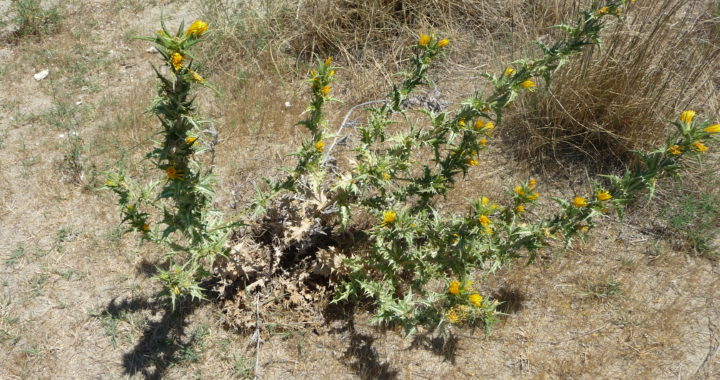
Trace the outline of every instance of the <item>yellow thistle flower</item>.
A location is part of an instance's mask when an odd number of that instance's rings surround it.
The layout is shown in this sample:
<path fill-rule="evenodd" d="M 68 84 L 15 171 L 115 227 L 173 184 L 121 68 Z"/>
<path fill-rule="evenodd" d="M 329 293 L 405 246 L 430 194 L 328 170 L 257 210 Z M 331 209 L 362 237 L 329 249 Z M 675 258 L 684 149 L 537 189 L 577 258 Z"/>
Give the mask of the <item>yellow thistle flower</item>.
<path fill-rule="evenodd" d="M 518 195 L 523 196 L 521 195 L 525 195 L 525 191 L 523 190 L 522 186 L 517 186 L 514 188 L 514 192 Z"/>
<path fill-rule="evenodd" d="M 471 304 L 477 307 L 480 307 L 482 304 L 483 298 L 480 294 L 476 293 L 469 295 L 469 300 Z"/>
<path fill-rule="evenodd" d="M 457 295 L 460 293 L 460 282 L 456 280 L 452 280 L 454 281 L 451 281 L 448 287 L 448 291 L 450 294 Z"/>
<path fill-rule="evenodd" d="M 335 74 L 335 70 L 331 70 L 329 73 L 329 77 L 333 77 Z"/>
<path fill-rule="evenodd" d="M 188 136 L 187 138 L 186 136 L 185 142 L 186 144 L 193 145 L 196 143 L 197 137 L 192 136 Z"/>
<path fill-rule="evenodd" d="M 452 309 L 448 311 L 445 316 L 447 320 L 451 323 L 456 324 L 460 322 L 460 318 L 457 313 L 454 309 Z"/>
<path fill-rule="evenodd" d="M 486 146 L 488 142 L 488 140 L 484 137 L 480 139 L 479 138 L 478 143 L 482 146 Z"/>
<path fill-rule="evenodd" d="M 461 127 L 465 127 L 466 123 L 465 124 L 465 119 L 461 119 L 458 121 L 458 125 Z"/>
<path fill-rule="evenodd" d="M 467 160 L 467 164 L 470 166 L 477 166 L 479 163 L 479 161 L 473 158 L 471 158 Z"/>
<path fill-rule="evenodd" d="M 165 171 L 168 179 L 172 180 L 181 179 L 185 176 L 182 172 L 183 171 L 178 170 L 173 166 L 169 166 Z"/>
<path fill-rule="evenodd" d="M 531 90 L 536 87 L 536 85 L 534 81 L 530 80 L 523 81 L 525 82 L 520 83 L 520 86 L 525 89 L 529 89 Z"/>
<path fill-rule="evenodd" d="M 452 246 L 456 246 L 458 245 L 460 241 L 460 237 L 459 234 L 456 233 L 454 234 L 453 235 L 454 238 Z"/>
<path fill-rule="evenodd" d="M 204 83 L 205 81 L 203 77 L 199 74 L 197 72 L 193 71 L 191 74 L 192 79 L 195 81 L 200 83 Z"/>
<path fill-rule="evenodd" d="M 387 225 L 391 224 L 395 222 L 397 217 L 396 213 L 393 211 L 385 211 L 383 214 L 383 225 Z"/>
<path fill-rule="evenodd" d="M 518 205 L 515 209 L 516 212 L 521 213 L 525 212 L 526 210 L 524 205 Z"/>
<path fill-rule="evenodd" d="M 486 124 L 485 120 L 479 119 L 475 122 L 475 129 L 477 130 L 481 130 Z"/>
<path fill-rule="evenodd" d="M 484 196 L 481 198 L 481 202 L 483 206 L 487 206 L 490 202 L 490 199 L 488 197 Z"/>
<path fill-rule="evenodd" d="M 485 227 L 487 227 L 492 223 L 490 219 L 485 215 L 481 215 L 479 218 L 479 223 Z"/>
<path fill-rule="evenodd" d="M 708 147 L 705 145 L 700 141 L 695 141 L 693 145 L 698 152 L 704 152 L 708 150 Z"/>
<path fill-rule="evenodd" d="M 485 129 L 487 130 L 491 130 L 495 128 L 495 124 L 492 122 L 487 122 L 485 125 Z"/>
<path fill-rule="evenodd" d="M 148 232 L 150 231 L 150 227 L 149 224 L 146 223 L 142 225 L 142 229 L 143 231 Z"/>
<path fill-rule="evenodd" d="M 598 200 L 600 201 L 604 201 L 612 199 L 612 196 L 609 191 L 605 190 L 606 191 L 602 191 L 598 192 L 597 197 Z"/>
<path fill-rule="evenodd" d="M 529 195 L 528 194 L 528 199 L 532 201 L 533 200 L 535 200 L 539 198 L 539 194 L 536 192 L 534 192 Z"/>
<path fill-rule="evenodd" d="M 437 42 L 436 46 L 440 48 L 442 48 L 447 45 L 448 45 L 450 41 L 446 38 Z"/>
<path fill-rule="evenodd" d="M 683 112 L 682 112 L 680 116 L 680 120 L 684 123 L 688 124 L 692 122 L 696 114 L 696 112 L 692 110 L 687 110 Z"/>
<path fill-rule="evenodd" d="M 572 202 L 575 207 L 579 208 L 586 207 L 588 204 L 585 198 L 577 196 L 573 199 L 573 201 Z"/>
<path fill-rule="evenodd" d="M 389 173 L 385 172 L 382 175 L 384 180 L 390 180 L 392 177 Z"/>
<path fill-rule="evenodd" d="M 173 67 L 175 71 L 178 71 L 182 66 L 184 58 L 181 54 L 180 54 L 176 52 L 174 53 L 173 53 L 170 60 Z"/>
<path fill-rule="evenodd" d="M 610 9 L 608 9 L 610 8 L 606 6 L 601 8 L 598 11 L 598 15 L 604 15 L 608 13 Z"/>
<path fill-rule="evenodd" d="M 314 145 L 316 151 L 319 152 L 323 152 L 325 144 L 322 140 L 317 142 Z"/>
<path fill-rule="evenodd" d="M 537 182 L 534 178 L 530 178 L 528 182 L 528 188 L 533 189 L 536 187 L 537 183 Z"/>
<path fill-rule="evenodd" d="M 708 134 L 720 133 L 720 124 L 714 124 L 704 128 L 705 132 L 710 133 Z"/>
<path fill-rule="evenodd" d="M 583 225 L 584 226 L 580 226 L 579 229 L 581 232 L 585 233 L 589 231 L 589 226 Z"/>
<path fill-rule="evenodd" d="M 505 76 L 512 77 L 516 72 L 516 70 L 510 67 L 509 67 L 505 69 L 504 74 Z"/>
<path fill-rule="evenodd" d="M 431 38 L 429 35 L 425 34 L 421 34 L 420 39 L 419 37 L 418 45 L 424 47 L 428 46 L 431 40 Z"/>
<path fill-rule="evenodd" d="M 678 145 L 674 145 L 668 148 L 668 153 L 672 154 L 673 155 L 680 155 L 682 154 L 682 150 L 680 146 Z"/>
<path fill-rule="evenodd" d="M 180 290 L 178 286 L 177 285 L 173 285 L 172 290 L 172 292 L 176 295 L 180 294 Z"/>
<path fill-rule="evenodd" d="M 331 89 L 332 88 L 328 85 L 324 85 L 320 90 L 320 92 L 324 95 L 328 95 L 330 93 Z"/>
<path fill-rule="evenodd" d="M 491 226 L 487 226 L 486 228 L 485 226 L 485 231 L 487 235 L 493 235 L 494 233 L 494 231 L 492 227 Z"/>
<path fill-rule="evenodd" d="M 196 20 L 190 25 L 186 31 L 186 36 L 193 36 L 198 37 L 200 36 L 207 31 L 208 27 L 207 23 L 201 20 Z"/>
<path fill-rule="evenodd" d="M 326 66 L 328 66 L 332 63 L 333 59 L 332 56 L 328 56 L 328 58 L 324 61 L 326 62 L 324 62 Z"/>

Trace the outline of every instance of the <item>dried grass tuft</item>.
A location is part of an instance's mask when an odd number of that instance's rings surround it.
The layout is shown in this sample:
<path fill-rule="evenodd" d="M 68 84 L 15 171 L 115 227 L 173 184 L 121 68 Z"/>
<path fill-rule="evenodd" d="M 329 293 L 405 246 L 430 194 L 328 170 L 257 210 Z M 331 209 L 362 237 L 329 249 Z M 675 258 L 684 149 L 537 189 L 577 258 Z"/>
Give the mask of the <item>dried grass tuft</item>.
<path fill-rule="evenodd" d="M 605 38 L 606 44 L 599 50 L 591 50 L 581 59 L 568 64 L 557 76 L 550 91 L 541 91 L 519 103 L 518 112 L 514 115 L 509 136 L 520 145 L 518 151 L 522 158 L 533 163 L 559 163 L 562 167 L 574 161 L 591 162 L 594 170 L 607 170 L 629 162 L 629 152 L 634 149 L 648 148 L 663 140 L 668 129 L 668 120 L 673 120 L 681 110 L 692 107 L 707 114 L 714 110 L 710 102 L 714 95 L 713 77 L 720 67 L 717 59 L 720 49 L 708 39 L 707 23 L 718 23 L 707 13 L 707 9 L 690 0 L 664 0 L 660 2 L 637 2 L 625 24 L 620 24 Z"/>

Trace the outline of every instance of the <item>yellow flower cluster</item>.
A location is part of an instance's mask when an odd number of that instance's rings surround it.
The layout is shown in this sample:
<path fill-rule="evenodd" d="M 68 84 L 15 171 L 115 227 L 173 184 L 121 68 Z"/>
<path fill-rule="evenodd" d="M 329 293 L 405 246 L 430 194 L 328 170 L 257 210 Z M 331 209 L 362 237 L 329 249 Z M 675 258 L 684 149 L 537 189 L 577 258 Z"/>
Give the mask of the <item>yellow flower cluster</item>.
<path fill-rule="evenodd" d="M 170 59 L 170 61 L 175 71 L 178 71 L 181 67 L 182 69 L 184 57 L 180 54 L 176 52 L 174 53 L 173 53 Z"/>
<path fill-rule="evenodd" d="M 396 212 L 392 211 L 385 211 L 383 214 L 383 225 L 388 225 L 394 223 L 396 220 L 397 216 Z"/>
<path fill-rule="evenodd" d="M 692 122 L 696 114 L 696 112 L 692 110 L 687 110 L 683 112 L 682 112 L 680 116 L 680 120 L 684 123 L 688 124 Z"/>
<path fill-rule="evenodd" d="M 204 83 L 205 81 L 203 77 L 199 74 L 197 72 L 193 71 L 191 74 L 192 79 L 197 82 L 200 83 Z"/>
<path fill-rule="evenodd" d="M 178 170 L 173 166 L 171 166 L 165 169 L 165 171 L 168 179 L 172 180 L 181 179 L 184 177 L 184 173 L 182 171 Z"/>
<path fill-rule="evenodd" d="M 485 227 L 487 227 L 492 223 L 490 219 L 485 215 L 481 215 L 479 218 L 479 223 Z"/>
<path fill-rule="evenodd" d="M 186 36 L 191 36 L 198 37 L 205 33 L 207 31 L 208 27 L 207 23 L 201 20 L 196 20 L 191 24 L 185 32 Z"/>
<path fill-rule="evenodd" d="M 704 152 L 708 150 L 708 147 L 705 145 L 700 141 L 695 141 L 693 145 L 698 152 Z"/>
<path fill-rule="evenodd" d="M 598 192 L 597 197 L 598 200 L 600 201 L 604 201 L 612 199 L 612 196 L 609 191 L 605 190 Z"/>
<path fill-rule="evenodd" d="M 448 292 L 451 294 L 456 295 L 460 294 L 460 287 L 461 283 L 459 281 L 455 280 L 454 280 L 452 281 L 451 281 L 448 287 Z"/>
<path fill-rule="evenodd" d="M 420 38 L 418 40 L 418 45 L 422 47 L 428 47 L 432 41 L 432 37 L 426 34 L 421 34 Z M 435 45 L 436 47 L 441 48 L 442 48 L 448 45 L 450 41 L 446 38 L 439 40 Z"/>
<path fill-rule="evenodd" d="M 523 88 L 532 91 L 536 86 L 535 82 L 531 80 L 527 80 L 523 82 L 519 85 Z"/>
<path fill-rule="evenodd" d="M 572 202 L 575 207 L 579 208 L 586 207 L 588 204 L 586 199 L 582 197 L 578 196 L 576 196 L 573 200 Z"/>
<path fill-rule="evenodd" d="M 470 303 L 477 307 L 480 307 L 482 304 L 483 298 L 480 294 L 476 293 L 469 295 L 469 299 Z"/>
<path fill-rule="evenodd" d="M 314 144 L 314 146 L 316 151 L 319 152 L 323 152 L 325 144 L 322 140 L 318 141 Z"/>
<path fill-rule="evenodd" d="M 668 153 L 672 154 L 673 155 L 680 155 L 682 154 L 682 150 L 680 146 L 678 145 L 674 145 L 668 148 Z"/>

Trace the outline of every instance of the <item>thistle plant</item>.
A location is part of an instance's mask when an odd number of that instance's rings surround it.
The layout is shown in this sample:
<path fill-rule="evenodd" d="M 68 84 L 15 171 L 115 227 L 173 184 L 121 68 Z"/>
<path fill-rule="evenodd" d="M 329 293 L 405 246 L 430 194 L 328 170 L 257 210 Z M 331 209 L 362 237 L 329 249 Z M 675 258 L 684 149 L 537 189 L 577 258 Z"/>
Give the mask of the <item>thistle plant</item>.
<path fill-rule="evenodd" d="M 559 209 L 555 215 L 538 219 L 529 212 L 541 198 L 535 178 L 509 187 L 505 200 L 479 193 L 464 215 L 440 213 L 435 207 L 480 160 L 480 153 L 490 145 L 497 129 L 503 126 L 503 113 L 519 95 L 537 90 L 539 78 L 550 87 L 554 71 L 586 47 L 600 43 L 600 34 L 610 16 L 619 17 L 628 1 L 610 0 L 595 3 L 580 15 L 575 24 L 558 26 L 565 36 L 551 45 L 540 44 L 541 57 L 511 62 L 495 75 L 485 74 L 492 86 L 490 94 L 477 93 L 462 103 L 458 111 L 420 110 L 427 123 L 412 123 L 405 102 L 416 88 L 431 83 L 428 75 L 433 63 L 450 45 L 450 40 L 423 33 L 419 38 L 403 81 L 393 86 L 383 105 L 368 109 L 368 122 L 358 128 L 359 138 L 352 167 L 346 170 L 327 164 L 325 141 L 330 137 L 322 109 L 331 98 L 336 69 L 331 58 L 319 60 L 308 76 L 311 98 L 305 119 L 299 123 L 310 133 L 296 153 L 297 164 L 289 175 L 269 187 L 252 206 L 254 219 L 268 210 L 269 202 L 281 194 L 311 203 L 312 213 L 302 217 L 323 224 L 317 231 L 355 232 L 353 250 L 345 253 L 343 276 L 334 301 L 369 301 L 374 305 L 374 323 L 399 325 L 412 334 L 420 325 L 443 330 L 449 325 L 490 326 L 495 321 L 499 302 L 481 294 L 472 279 L 480 271 L 491 272 L 516 259 L 534 260 L 541 249 L 571 244 L 574 238 L 587 236 L 595 225 L 596 217 L 614 210 L 619 211 L 646 191 L 652 196 L 657 178 L 680 173 L 684 156 L 700 154 L 708 149 L 706 143 L 720 134 L 720 125 L 695 121 L 695 112 L 686 110 L 674 124 L 676 129 L 663 147 L 651 152 L 638 152 L 639 162 L 622 176 L 607 176 L 590 194 L 569 199 L 555 199 Z M 165 26 L 150 39 L 164 58 L 169 74 L 154 68 L 161 85 L 150 111 L 160 119 L 162 138 L 147 157 L 166 177 L 141 187 L 122 172 L 111 174 L 106 185 L 118 195 L 124 223 L 167 251 L 158 275 L 173 303 L 184 293 L 201 299 L 200 281 L 207 276 L 216 256 L 226 254 L 227 230 L 235 224 L 225 223 L 221 213 L 214 209 L 212 168 L 203 163 L 203 121 L 196 116 L 191 91 L 198 86 L 209 86 L 195 68 L 190 48 L 200 40 L 208 25 L 198 20 L 185 31 L 182 26 L 172 36 Z M 302 233 L 296 233 L 289 240 L 302 239 Z M 390 128 L 403 122 L 407 128 Z"/>
<path fill-rule="evenodd" d="M 162 173 L 163 179 L 141 186 L 122 171 L 109 174 L 106 186 L 118 195 L 123 220 L 130 228 L 142 234 L 143 239 L 153 242 L 167 251 L 158 267 L 157 277 L 164 285 L 164 294 L 170 297 L 173 308 L 179 296 L 188 295 L 194 298 L 203 298 L 200 282 L 207 274 L 216 256 L 224 254 L 229 225 L 223 221 L 223 214 L 213 207 L 214 183 L 211 166 L 206 165 L 201 158 L 210 145 L 204 141 L 207 136 L 204 126 L 207 122 L 195 114 L 193 90 L 199 86 L 211 87 L 195 68 L 194 60 L 190 50 L 196 44 L 202 41 L 202 36 L 207 30 L 207 24 L 199 20 L 194 22 L 185 30 L 183 24 L 173 34 L 162 21 L 162 29 L 157 31 L 155 36 L 140 38 L 153 42 L 162 57 L 167 68 L 167 75 L 153 65 L 159 83 L 158 94 L 147 111 L 157 117 L 161 126 L 155 148 L 145 156 Z"/>
<path fill-rule="evenodd" d="M 340 230 L 349 227 L 355 215 L 371 215 L 378 223 L 364 231 L 364 246 L 345 260 L 348 273 L 334 300 L 369 300 L 375 305 L 374 322 L 400 324 L 411 334 L 421 325 L 442 329 L 449 324 L 480 325 L 489 327 L 495 319 L 496 301 L 485 298 L 472 287 L 471 277 L 477 270 L 494 271 L 508 261 L 523 257 L 532 261 L 539 250 L 559 242 L 568 245 L 578 233 L 587 233 L 593 226 L 593 218 L 615 206 L 621 206 L 631 201 L 659 176 L 676 170 L 677 160 L 664 151 L 642 155 L 643 164 L 620 179 L 611 177 L 611 186 L 597 189 L 592 197 L 577 197 L 570 201 L 558 200 L 561 210 L 555 217 L 531 221 L 527 212 L 539 198 L 536 180 L 532 179 L 509 190 L 511 204 L 502 205 L 485 196 L 479 196 L 466 215 L 443 215 L 434 208 L 435 202 L 447 195 L 457 181 L 479 162 L 479 152 L 487 148 L 496 129 L 502 126 L 503 112 L 521 94 L 534 91 L 539 77 L 550 87 L 553 72 L 589 45 L 598 44 L 608 16 L 619 17 L 627 1 L 613 0 L 595 4 L 582 13 L 575 25 L 559 25 L 566 36 L 551 45 L 540 44 L 541 58 L 515 61 L 504 68 L 499 75 L 484 75 L 491 81 L 493 90 L 489 95 L 475 94 L 456 112 L 437 112 L 421 109 L 428 119 L 427 126 L 410 123 L 403 102 L 417 87 L 431 83 L 427 75 L 432 63 L 450 44 L 448 40 L 425 34 L 420 36 L 405 80 L 393 88 L 382 106 L 370 108 L 367 124 L 358 129 L 360 137 L 353 166 L 348 172 L 333 175 L 315 161 L 300 159 L 298 166 L 283 184 L 272 187 L 274 191 L 298 189 L 294 184 L 314 177 L 314 186 L 327 192 L 324 214 L 337 215 L 336 220 L 324 219 Z M 328 62 L 321 62 L 311 74 L 313 97 L 310 119 L 302 123 L 311 131 L 314 145 L 327 135 L 318 116 L 322 105 L 316 88 L 327 80 Z M 397 114 L 408 124 L 408 128 L 390 136 L 389 126 L 397 121 Z M 690 143 L 686 139 L 674 143 L 685 150 Z M 302 151 L 312 153 L 310 142 L 305 142 Z M 694 141 L 701 141 L 703 136 L 693 134 Z"/>

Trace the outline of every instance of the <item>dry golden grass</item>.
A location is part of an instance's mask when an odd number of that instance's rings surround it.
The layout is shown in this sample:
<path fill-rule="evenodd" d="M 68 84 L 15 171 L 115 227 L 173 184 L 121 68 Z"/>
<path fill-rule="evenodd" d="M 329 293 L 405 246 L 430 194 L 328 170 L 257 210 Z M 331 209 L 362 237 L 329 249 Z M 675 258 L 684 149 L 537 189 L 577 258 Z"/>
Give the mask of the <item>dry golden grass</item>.
<path fill-rule="evenodd" d="M 670 128 L 668 121 L 674 119 L 683 110 L 693 107 L 711 116 L 716 109 L 716 74 L 720 68 L 718 61 L 720 50 L 711 40 L 706 31 L 708 25 L 717 24 L 702 3 L 688 0 L 664 0 L 659 2 L 637 2 L 631 10 L 627 22 L 611 29 L 607 34 L 602 49 L 590 49 L 582 59 L 572 62 L 558 73 L 551 89 L 523 100 L 511 121 L 513 128 L 507 131 L 509 137 L 518 141 L 516 148 L 521 157 L 535 164 L 547 163 L 565 165 L 574 161 L 590 163 L 597 170 L 606 170 L 629 163 L 631 150 L 652 148 L 662 141 Z"/>

